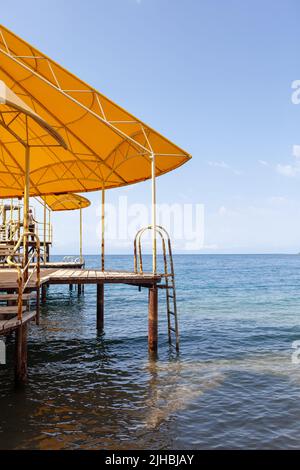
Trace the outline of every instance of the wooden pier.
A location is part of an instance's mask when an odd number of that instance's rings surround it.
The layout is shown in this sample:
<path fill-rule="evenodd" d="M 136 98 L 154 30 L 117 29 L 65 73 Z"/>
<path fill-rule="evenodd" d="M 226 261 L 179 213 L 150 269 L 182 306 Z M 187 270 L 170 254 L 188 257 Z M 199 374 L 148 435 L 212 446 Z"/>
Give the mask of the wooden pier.
<path fill-rule="evenodd" d="M 46 302 L 46 291 L 47 285 L 63 284 L 72 286 L 77 284 L 80 293 L 83 286 L 87 284 L 95 284 L 97 288 L 96 295 L 96 303 L 95 307 L 96 313 L 96 327 L 99 332 L 102 332 L 104 328 L 104 306 L 105 302 L 104 291 L 105 284 L 123 284 L 147 288 L 149 289 L 148 304 L 148 346 L 150 355 L 154 358 L 157 354 L 158 318 L 158 288 L 163 276 L 150 273 L 138 273 L 123 271 L 106 271 L 86 269 L 54 268 L 49 267 L 45 268 L 42 267 L 40 274 L 40 287 L 39 298 L 41 294 L 42 303 Z M 0 335 L 4 336 L 9 334 L 14 331 L 16 335 L 16 348 L 15 363 L 16 381 L 22 383 L 26 381 L 27 377 L 27 337 L 28 323 L 37 318 L 38 314 L 35 310 L 24 311 L 21 322 L 18 318 L 16 308 L 10 305 L 17 297 L 18 288 L 17 281 L 17 271 L 13 269 L 2 268 L 0 271 L 0 301 L 5 301 L 7 306 L 0 308 Z M 28 293 L 24 297 L 24 303 L 29 302 L 30 292 L 36 291 L 36 280 L 34 274 L 28 285 Z M 4 317 L 9 314 L 9 319 Z"/>

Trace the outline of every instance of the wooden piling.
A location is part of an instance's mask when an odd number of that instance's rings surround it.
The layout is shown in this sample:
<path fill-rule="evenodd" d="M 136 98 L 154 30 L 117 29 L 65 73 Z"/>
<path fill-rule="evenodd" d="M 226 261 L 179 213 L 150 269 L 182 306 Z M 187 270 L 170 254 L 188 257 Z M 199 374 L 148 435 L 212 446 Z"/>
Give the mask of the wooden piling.
<path fill-rule="evenodd" d="M 46 284 L 42 284 L 41 291 L 41 296 L 42 304 L 45 304 L 46 303 L 47 291 L 47 286 Z"/>
<path fill-rule="evenodd" d="M 26 383 L 27 379 L 27 333 L 28 331 L 27 324 L 23 324 L 16 329 L 15 336 L 15 381 L 16 385 L 22 385 Z"/>
<path fill-rule="evenodd" d="M 69 290 L 72 291 L 73 289 L 73 284 L 69 284 Z"/>
<path fill-rule="evenodd" d="M 80 297 L 82 292 L 82 285 L 80 284 L 78 284 L 78 297 Z"/>
<path fill-rule="evenodd" d="M 153 356 L 157 356 L 158 346 L 158 290 L 155 284 L 149 289 L 148 306 L 148 345 L 149 353 Z"/>
<path fill-rule="evenodd" d="M 40 323 L 40 297 L 41 299 L 40 287 L 37 288 L 36 297 L 36 324 L 39 325 Z"/>
<path fill-rule="evenodd" d="M 104 284 L 102 283 L 97 283 L 97 331 L 102 332 L 104 328 Z"/>

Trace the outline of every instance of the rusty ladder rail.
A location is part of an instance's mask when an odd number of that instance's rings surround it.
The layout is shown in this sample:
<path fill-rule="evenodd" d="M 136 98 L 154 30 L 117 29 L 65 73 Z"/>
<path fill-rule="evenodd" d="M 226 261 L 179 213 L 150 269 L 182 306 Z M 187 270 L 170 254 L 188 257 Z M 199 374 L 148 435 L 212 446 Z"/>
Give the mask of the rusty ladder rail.
<path fill-rule="evenodd" d="M 39 238 L 36 233 L 30 232 L 24 232 L 20 237 L 17 243 L 14 247 L 13 252 L 7 258 L 7 264 L 11 267 L 17 269 L 18 297 L 18 319 L 22 321 L 23 311 L 22 313 L 23 301 L 23 296 L 25 292 L 29 285 L 29 283 L 34 274 L 36 273 L 35 290 L 36 288 L 36 324 L 39 324 L 40 308 L 40 242 Z M 23 248 L 28 241 L 29 237 L 35 238 L 36 242 L 36 248 L 29 257 L 27 261 L 26 265 L 21 266 L 13 260 L 15 257 L 20 255 L 19 251 L 23 242 Z M 34 260 L 36 257 L 36 262 L 34 267 L 29 274 L 29 269 L 30 265 Z M 25 262 L 25 258 L 23 261 Z M 24 259 L 24 253 L 23 256 Z"/>
<path fill-rule="evenodd" d="M 162 274 L 165 284 L 158 284 L 157 287 L 166 291 L 167 316 L 168 326 L 168 341 L 171 346 L 173 346 L 173 333 L 175 336 L 175 346 L 177 351 L 179 351 L 179 332 L 178 317 L 176 296 L 175 277 L 173 257 L 170 237 L 165 228 L 161 226 L 157 226 L 156 231 L 160 236 L 162 242 L 162 246 L 164 265 L 164 273 Z M 141 239 L 144 233 L 149 230 L 152 230 L 152 226 L 150 225 L 139 230 L 136 235 L 134 242 L 134 272 L 143 274 L 142 246 Z M 167 255 L 166 243 L 167 241 L 168 253 L 168 258 Z"/>

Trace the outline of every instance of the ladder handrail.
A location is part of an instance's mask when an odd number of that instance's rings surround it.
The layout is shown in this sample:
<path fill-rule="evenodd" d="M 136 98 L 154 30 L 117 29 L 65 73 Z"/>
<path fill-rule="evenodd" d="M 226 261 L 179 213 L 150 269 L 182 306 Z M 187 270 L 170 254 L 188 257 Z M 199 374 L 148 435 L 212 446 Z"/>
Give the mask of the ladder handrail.
<path fill-rule="evenodd" d="M 172 345 L 172 331 L 175 332 L 176 338 L 176 350 L 179 351 L 179 335 L 177 311 L 175 280 L 173 257 L 170 237 L 166 229 L 158 224 L 154 230 L 160 235 L 162 243 L 164 267 L 164 275 L 165 285 L 159 286 L 158 287 L 166 289 L 167 316 L 168 326 L 168 334 L 169 344 Z M 144 233 L 148 230 L 153 230 L 152 225 L 149 225 L 140 229 L 137 233 L 134 240 L 134 272 L 138 274 L 138 260 L 139 262 L 139 273 L 143 273 L 142 247 L 141 240 Z M 168 262 L 167 258 L 166 241 L 168 246 L 170 273 L 168 271 Z M 174 317 L 175 327 L 172 327 L 171 320 L 172 314 Z M 171 309 L 171 302 L 173 305 L 173 312 Z M 171 275 L 171 284 L 169 279 Z M 172 291 L 172 295 L 170 294 L 170 290 Z"/>
<path fill-rule="evenodd" d="M 38 235 L 32 232 L 27 231 L 23 233 L 20 237 L 17 243 L 14 247 L 13 252 L 7 258 L 7 264 L 17 270 L 18 296 L 18 319 L 22 321 L 23 309 L 23 296 L 24 292 L 28 286 L 29 282 L 34 274 L 36 273 L 37 304 L 37 314 L 38 316 L 39 304 L 40 276 L 40 241 Z M 35 238 L 36 242 L 36 246 L 31 255 L 28 259 L 25 266 L 21 267 L 15 262 L 14 263 L 13 259 L 18 252 L 23 242 L 23 247 L 26 245 L 26 239 L 30 237 Z M 28 277 L 28 271 L 30 264 L 34 257 L 36 257 L 36 263 Z"/>
<path fill-rule="evenodd" d="M 134 272 L 136 273 L 138 272 L 137 267 L 137 259 L 139 259 L 139 273 L 143 273 L 142 251 L 141 244 L 141 239 L 143 234 L 148 230 L 152 230 L 152 224 L 142 228 L 137 232 L 134 242 Z M 164 260 L 166 255 L 166 248 L 164 235 L 167 238 L 170 257 L 172 256 L 170 237 L 167 231 L 163 226 L 157 225 L 156 228 L 156 232 L 161 236 L 162 241 Z M 137 251 L 137 241 L 138 243 L 138 254 Z M 173 261 L 172 264 L 173 267 Z"/>

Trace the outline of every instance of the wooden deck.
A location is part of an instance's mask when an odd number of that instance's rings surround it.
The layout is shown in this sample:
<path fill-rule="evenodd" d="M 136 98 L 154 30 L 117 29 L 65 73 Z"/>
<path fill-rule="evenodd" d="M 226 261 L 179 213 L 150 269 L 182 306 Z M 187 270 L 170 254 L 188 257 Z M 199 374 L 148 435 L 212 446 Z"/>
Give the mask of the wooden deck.
<path fill-rule="evenodd" d="M 121 271 L 107 271 L 84 269 L 67 269 L 45 268 L 41 267 L 41 285 L 46 284 L 95 284 L 116 283 L 136 285 L 139 285 L 148 287 L 161 281 L 161 276 L 150 273 L 137 274 L 133 272 Z M 4 268 L 0 270 L 0 291 L 12 290 L 17 289 L 17 271 L 13 269 L 8 269 Z M 35 277 L 34 275 L 28 287 L 32 289 L 35 287 Z"/>
<path fill-rule="evenodd" d="M 161 282 L 161 276 L 150 273 L 137 274 L 133 272 L 122 271 L 107 271 L 84 269 L 58 269 L 57 268 L 41 268 L 40 280 L 42 295 L 42 302 L 46 302 L 46 295 L 47 285 L 60 284 L 72 285 L 77 284 L 79 287 L 86 284 L 93 284 L 97 285 L 97 312 L 98 324 L 102 330 L 103 326 L 103 288 L 104 284 L 126 284 L 150 288 Z M 0 298 L 2 293 L 10 293 L 17 292 L 17 271 L 14 269 L 2 268 L 0 271 Z M 20 322 L 16 317 L 8 320 L 0 319 L 0 335 L 5 334 L 20 326 Z M 32 290 L 36 289 L 36 277 L 34 274 L 27 288 Z M 33 319 L 35 315 L 26 315 L 23 316 L 23 322 L 25 323 Z M 11 298 L 6 295 L 8 301 Z"/>
<path fill-rule="evenodd" d="M 0 335 L 6 335 L 12 331 L 18 328 L 21 324 L 25 324 L 30 321 L 34 319 L 36 315 L 36 311 L 32 311 L 30 312 L 26 312 L 23 314 L 22 323 L 16 316 L 7 320 L 0 320 Z"/>
<path fill-rule="evenodd" d="M 47 267 L 48 268 L 41 267 L 40 278 L 40 288 L 37 293 L 36 302 L 36 311 L 28 311 L 24 312 L 22 321 L 18 320 L 17 316 L 10 318 L 8 313 L 6 319 L 4 314 L 0 316 L 0 336 L 7 335 L 15 330 L 15 348 L 16 352 L 15 361 L 15 369 L 16 383 L 25 383 L 27 379 L 27 336 L 28 324 L 35 319 L 38 325 L 39 313 L 39 306 L 40 293 L 42 303 L 46 302 L 47 296 L 47 285 L 52 284 L 64 284 L 69 285 L 71 290 L 74 284 L 78 285 L 78 295 L 81 295 L 84 284 L 95 284 L 96 288 L 96 328 L 99 334 L 104 331 L 104 284 L 125 284 L 148 288 L 148 349 L 152 357 L 157 357 L 158 323 L 158 290 L 159 284 L 163 278 L 163 275 L 154 275 L 151 273 L 137 273 L 125 271 L 106 271 L 87 269 L 65 268 Z M 0 296 L 7 310 L 10 303 L 11 299 L 15 300 L 18 289 L 17 282 L 17 269 L 0 268 Z M 34 274 L 27 288 L 33 293 L 36 289 L 36 278 Z"/>
<path fill-rule="evenodd" d="M 82 269 L 84 266 L 84 262 L 49 262 L 43 263 L 42 261 L 41 266 L 41 268 L 46 269 L 55 269 L 53 268 L 60 269 Z M 1 269 L 4 269 L 11 270 L 11 267 L 6 264 L 1 266 Z M 35 263 L 32 263 L 31 266 L 35 266 Z M 21 266 L 21 263 L 18 265 Z"/>

